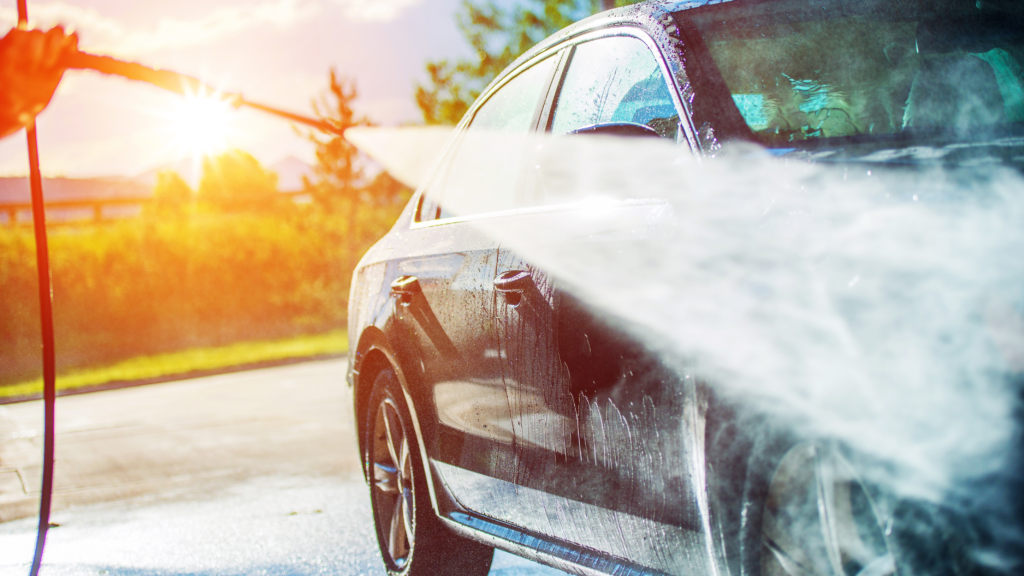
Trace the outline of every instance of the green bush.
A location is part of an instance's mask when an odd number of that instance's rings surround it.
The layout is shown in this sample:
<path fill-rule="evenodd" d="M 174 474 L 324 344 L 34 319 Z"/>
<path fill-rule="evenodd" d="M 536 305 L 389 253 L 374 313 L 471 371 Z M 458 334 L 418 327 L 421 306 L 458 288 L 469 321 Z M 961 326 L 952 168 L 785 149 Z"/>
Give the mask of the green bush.
<path fill-rule="evenodd" d="M 106 224 L 51 227 L 50 244 L 58 374 L 80 369 L 107 366 L 126 359 L 247 342 L 326 333 L 344 329 L 351 274 L 361 255 L 392 226 L 412 192 L 383 172 L 370 179 L 356 148 L 338 136 L 323 137 L 312 133 L 307 136 L 317 147 L 316 177 L 305 181 L 305 191 L 313 203 L 298 206 L 277 192 L 277 176 L 244 151 L 232 150 L 203 159 L 203 175 L 195 191 L 176 172 L 159 173 L 153 196 L 140 217 Z M 0 386 L 38 378 L 41 366 L 38 302 L 33 235 L 28 227 L 1 227 L 0 242 Z M 316 116 L 340 129 L 372 123 L 356 115 L 350 106 L 357 94 L 354 80 L 341 79 L 331 70 L 328 91 L 313 104 Z"/>
<path fill-rule="evenodd" d="M 251 340 L 319 333 L 345 327 L 350 274 L 362 253 L 390 227 L 401 208 L 401 198 L 388 202 L 360 207 L 353 216 L 346 211 L 328 212 L 314 206 L 278 205 L 272 210 L 228 212 L 195 204 L 185 210 L 149 211 L 142 217 L 110 223 L 51 227 L 50 243 L 58 373 L 72 369 L 105 364 L 137 356 Z M 41 362 L 34 243 L 30 227 L 4 227 L 0 232 L 0 385 L 37 377 Z"/>

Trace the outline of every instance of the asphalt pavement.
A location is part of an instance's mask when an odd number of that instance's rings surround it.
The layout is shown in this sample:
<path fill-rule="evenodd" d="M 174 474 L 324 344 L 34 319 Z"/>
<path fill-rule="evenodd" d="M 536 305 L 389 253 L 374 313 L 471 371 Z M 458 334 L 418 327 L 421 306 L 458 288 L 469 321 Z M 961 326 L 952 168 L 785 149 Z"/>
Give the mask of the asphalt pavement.
<path fill-rule="evenodd" d="M 206 575 L 302 575 L 325 574 L 383 575 L 374 536 L 366 486 L 359 476 L 344 360 L 328 360 L 59 398 L 57 406 L 57 440 L 54 506 L 42 574 L 142 576 Z M 33 548 L 40 479 L 42 408 L 40 401 L 0 406 L 0 574 L 27 574 Z M 490 574 L 497 576 L 535 576 L 564 573 L 498 552 Z"/>

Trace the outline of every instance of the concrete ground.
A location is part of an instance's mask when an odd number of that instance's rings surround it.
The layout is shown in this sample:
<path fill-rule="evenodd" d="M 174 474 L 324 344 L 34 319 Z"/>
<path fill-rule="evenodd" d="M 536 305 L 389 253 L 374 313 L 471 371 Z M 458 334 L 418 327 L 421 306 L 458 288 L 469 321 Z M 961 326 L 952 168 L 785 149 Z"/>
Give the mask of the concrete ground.
<path fill-rule="evenodd" d="M 344 382 L 344 360 L 331 360 L 59 398 L 56 406 L 57 436 L 53 511 L 59 511 L 75 505 L 134 498 L 172 499 L 181 493 L 202 493 L 254 477 L 279 474 L 334 478 L 355 478 L 358 474 L 358 459 L 353 440 L 352 416 Z M 0 523 L 36 514 L 41 476 L 42 430 L 42 405 L 39 401 L 0 406 Z"/>
<path fill-rule="evenodd" d="M 383 574 L 372 528 L 367 489 L 359 475 L 348 389 L 343 380 L 345 360 L 327 360 L 62 398 L 58 398 L 55 491 L 50 530 L 42 574 L 98 574 L 150 576 L 236 574 Z M 0 406 L 0 574 L 27 574 L 33 548 L 41 471 L 42 417 L 41 401 Z M 505 576 L 563 574 L 500 552 L 490 574 Z"/>

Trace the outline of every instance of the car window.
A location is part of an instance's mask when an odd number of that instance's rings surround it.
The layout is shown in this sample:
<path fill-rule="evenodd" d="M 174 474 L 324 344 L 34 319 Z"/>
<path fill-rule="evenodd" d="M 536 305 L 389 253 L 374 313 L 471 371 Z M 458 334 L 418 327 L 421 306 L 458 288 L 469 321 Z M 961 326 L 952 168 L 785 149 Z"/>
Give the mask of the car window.
<path fill-rule="evenodd" d="M 419 213 L 419 221 L 478 214 L 514 208 L 522 163 L 526 136 L 530 133 L 540 97 L 545 93 L 555 64 L 555 57 L 550 57 L 524 70 L 495 92 L 476 112 L 451 153 L 428 186 Z"/>
<path fill-rule="evenodd" d="M 897 11 L 879 10 L 874 3 L 826 2 L 812 12 L 799 2 L 774 2 L 741 7 L 728 19 L 726 10 L 716 8 L 693 14 L 692 21 L 743 119 L 758 140 L 769 146 L 792 147 L 801 142 L 839 138 L 891 140 L 894 135 L 931 137 L 935 133 L 952 132 L 964 135 L 995 130 L 1018 131 L 1024 118 L 1024 34 L 1020 26 L 1024 10 L 1006 3 L 1006 14 L 980 12 L 983 3 L 935 7 L 911 4 Z"/>
<path fill-rule="evenodd" d="M 679 127 L 679 118 L 669 89 L 656 58 L 644 42 L 634 37 L 616 36 L 583 43 L 576 47 L 559 94 L 551 126 L 552 134 L 564 134 L 586 127 L 604 123 L 627 122 L 649 126 L 666 138 L 675 138 Z"/>

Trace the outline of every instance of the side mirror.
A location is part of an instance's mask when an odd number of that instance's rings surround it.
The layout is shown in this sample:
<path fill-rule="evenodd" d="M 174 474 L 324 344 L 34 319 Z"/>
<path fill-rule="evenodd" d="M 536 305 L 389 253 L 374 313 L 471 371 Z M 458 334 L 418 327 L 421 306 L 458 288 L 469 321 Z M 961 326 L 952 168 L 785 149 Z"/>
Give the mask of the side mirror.
<path fill-rule="evenodd" d="M 598 124 L 577 129 L 568 133 L 570 135 L 604 135 L 626 137 L 651 137 L 660 138 L 659 133 L 649 126 L 637 123 L 627 122 L 615 122 L 611 123 Z"/>

